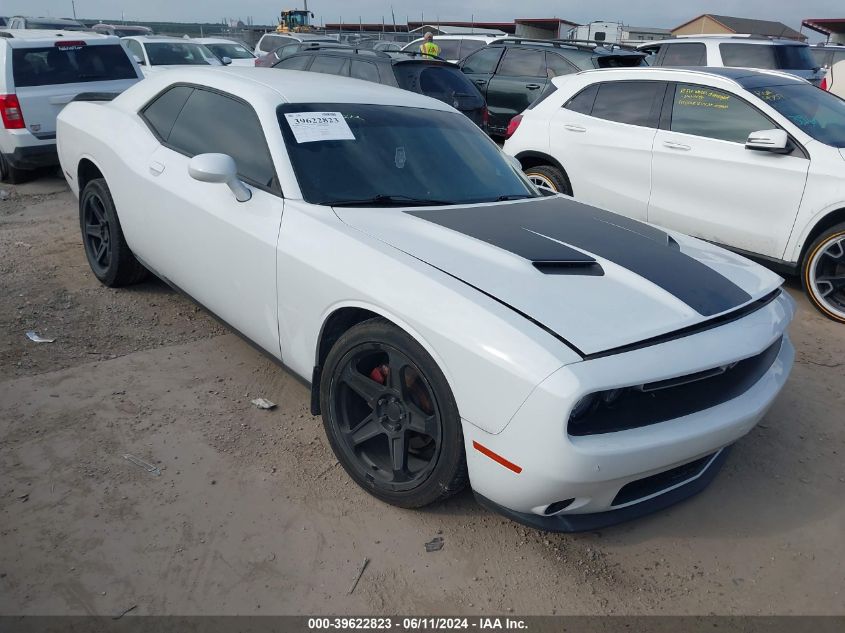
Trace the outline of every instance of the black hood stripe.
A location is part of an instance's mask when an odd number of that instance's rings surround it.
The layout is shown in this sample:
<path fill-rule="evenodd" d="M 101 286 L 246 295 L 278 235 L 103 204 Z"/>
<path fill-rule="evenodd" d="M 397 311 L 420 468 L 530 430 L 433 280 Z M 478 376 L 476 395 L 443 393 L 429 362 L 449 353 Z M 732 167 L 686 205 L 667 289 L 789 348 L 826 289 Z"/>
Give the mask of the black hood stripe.
<path fill-rule="evenodd" d="M 648 225 L 562 197 L 558 196 L 511 204 L 452 209 L 448 208 L 406 211 L 408 214 L 489 243 L 533 262 L 594 262 L 590 253 L 620 265 L 665 290 L 704 316 L 720 314 L 750 301 L 751 296 L 727 278 L 694 258 L 682 253 L 666 233 Z"/>

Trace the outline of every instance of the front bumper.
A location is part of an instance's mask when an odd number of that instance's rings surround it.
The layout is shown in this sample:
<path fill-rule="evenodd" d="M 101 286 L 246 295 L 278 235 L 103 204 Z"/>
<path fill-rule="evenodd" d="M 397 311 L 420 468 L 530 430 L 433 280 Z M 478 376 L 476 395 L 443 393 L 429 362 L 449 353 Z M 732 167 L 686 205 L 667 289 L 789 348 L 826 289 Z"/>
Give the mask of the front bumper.
<path fill-rule="evenodd" d="M 744 318 L 714 329 L 634 351 L 564 366 L 538 386 L 500 434 L 490 434 L 464 421 L 463 425 L 471 485 L 482 503 L 518 521 L 546 530 L 576 531 L 609 525 L 660 509 L 698 492 L 712 480 L 726 456 L 724 449 L 749 432 L 766 413 L 785 384 L 794 359 L 794 350 L 785 331 L 793 315 L 793 301 L 783 292 L 776 300 Z M 687 375 L 758 355 L 782 338 L 780 348 L 770 367 L 753 385 L 736 397 L 688 415 L 637 428 L 585 436 L 573 436 L 566 433 L 570 409 L 584 394 Z M 682 481 L 670 478 L 673 472 L 685 473 L 684 467 L 713 456 L 701 470 Z M 503 457 L 520 470 L 509 469 L 473 447 L 477 444 Z M 660 482 L 663 475 L 667 477 L 665 488 L 646 490 L 642 483 Z"/>

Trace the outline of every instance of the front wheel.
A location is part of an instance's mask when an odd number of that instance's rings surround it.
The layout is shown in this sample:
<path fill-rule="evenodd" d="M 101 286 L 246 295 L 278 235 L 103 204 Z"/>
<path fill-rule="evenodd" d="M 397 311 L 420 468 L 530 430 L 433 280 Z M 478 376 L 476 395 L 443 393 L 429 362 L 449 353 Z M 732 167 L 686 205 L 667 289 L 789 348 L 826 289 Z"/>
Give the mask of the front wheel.
<path fill-rule="evenodd" d="M 802 265 L 802 282 L 809 299 L 818 310 L 832 320 L 845 323 L 845 223 L 841 223 L 827 230 L 815 240 L 808 250 Z"/>
<path fill-rule="evenodd" d="M 571 185 L 567 176 L 561 169 L 550 165 L 538 165 L 540 166 L 530 167 L 523 170 L 527 178 L 536 186 L 545 188 L 555 192 L 571 196 L 573 194 Z"/>
<path fill-rule="evenodd" d="M 82 238 L 87 258 L 92 271 L 100 282 L 109 287 L 120 287 L 140 282 L 148 275 L 147 271 L 135 258 L 125 240 L 110 191 L 104 179 L 100 178 L 89 181 L 80 196 L 79 207 Z"/>
<path fill-rule="evenodd" d="M 397 506 L 409 508 L 424 506 L 452 495 L 461 490 L 467 482 L 466 459 L 458 410 L 447 381 L 429 354 L 409 335 L 383 319 L 373 319 L 352 327 L 334 345 L 326 360 L 320 387 L 324 426 L 331 446 L 338 460 L 352 479 L 375 497 Z"/>

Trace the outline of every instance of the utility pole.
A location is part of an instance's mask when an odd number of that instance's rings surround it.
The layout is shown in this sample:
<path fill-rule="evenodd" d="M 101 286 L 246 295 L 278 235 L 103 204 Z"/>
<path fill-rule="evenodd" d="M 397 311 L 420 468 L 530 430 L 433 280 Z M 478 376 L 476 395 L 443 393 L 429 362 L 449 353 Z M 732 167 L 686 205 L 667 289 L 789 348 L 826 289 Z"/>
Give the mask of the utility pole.
<path fill-rule="evenodd" d="M 77 18 L 76 14 L 75 5 L 75 0 L 71 0 L 72 7 L 73 17 L 75 20 Z"/>

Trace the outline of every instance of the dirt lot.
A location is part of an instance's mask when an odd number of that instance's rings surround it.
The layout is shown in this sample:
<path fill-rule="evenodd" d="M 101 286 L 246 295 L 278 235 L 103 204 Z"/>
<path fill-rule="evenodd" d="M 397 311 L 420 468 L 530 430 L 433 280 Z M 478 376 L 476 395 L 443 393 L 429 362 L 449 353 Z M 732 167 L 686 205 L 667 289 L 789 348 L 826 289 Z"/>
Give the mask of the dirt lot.
<path fill-rule="evenodd" d="M 119 291 L 102 288 L 88 271 L 78 233 L 75 201 L 60 179 L 47 179 L 8 189 L 13 196 L 0 202 L 0 564 L 0 614 L 116 614 L 136 604 L 136 614 L 448 613 L 591 614 L 845 614 L 845 329 L 818 316 L 792 285 L 800 310 L 791 331 L 799 354 L 789 385 L 763 423 L 739 443 L 713 486 L 697 497 L 658 515 L 595 534 L 549 535 L 521 527 L 479 508 L 469 492 L 430 510 L 406 511 L 383 505 L 350 483 L 327 446 L 319 419 L 309 416 L 307 389 L 186 300 L 156 281 Z M 132 454 L 161 468 L 159 477 L 122 458 Z M 259 411 L 248 402 L 259 395 L 280 404 L 275 411 Z M 439 534 L 446 541 L 442 551 L 426 553 L 424 543 Z M 365 556 L 371 560 L 352 596 L 347 593 Z M 24 336 L 28 329 L 57 341 L 36 345 Z"/>

